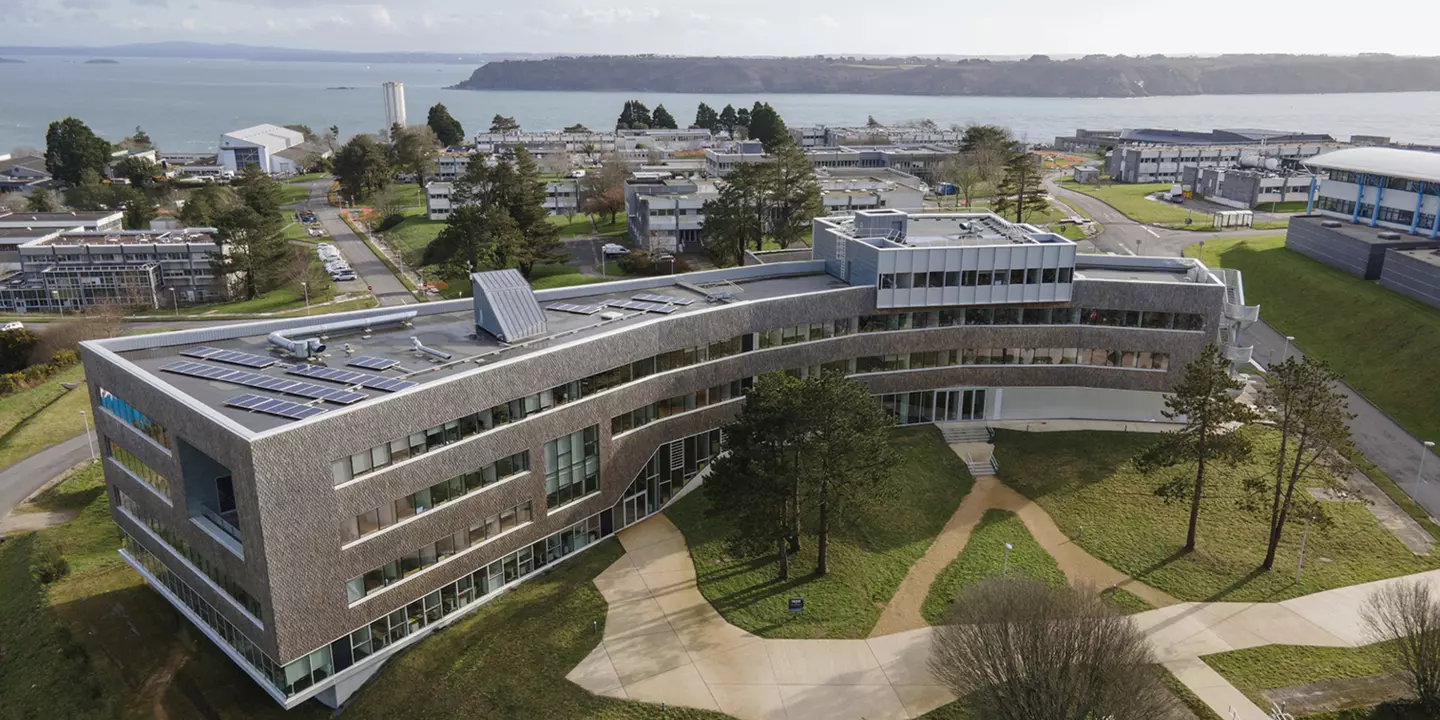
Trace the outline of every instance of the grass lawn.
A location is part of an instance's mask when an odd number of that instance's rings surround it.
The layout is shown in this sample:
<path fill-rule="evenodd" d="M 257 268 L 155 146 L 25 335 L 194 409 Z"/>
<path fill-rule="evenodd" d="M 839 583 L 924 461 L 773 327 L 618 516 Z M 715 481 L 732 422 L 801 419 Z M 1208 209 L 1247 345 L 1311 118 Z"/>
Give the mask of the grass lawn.
<path fill-rule="evenodd" d="M 1166 668 L 1158 667 L 1161 682 L 1174 694 L 1179 702 L 1185 707 L 1199 720 L 1227 720 L 1216 713 Z"/>
<path fill-rule="evenodd" d="M 398 224 L 382 234 L 387 242 L 399 253 L 406 263 L 412 267 L 419 267 L 426 248 L 446 226 L 444 221 L 429 220 L 424 213 L 408 215 Z"/>
<path fill-rule="evenodd" d="M 189 315 L 210 313 L 243 314 L 275 313 L 297 309 L 303 314 L 305 305 L 305 290 L 297 284 L 282 287 L 253 299 L 230 302 L 182 306 L 179 312 Z M 332 285 L 322 289 L 311 288 L 309 299 L 312 304 L 326 301 L 334 296 L 334 289 Z M 162 298 L 162 308 L 147 310 L 138 314 L 153 316 L 175 315 L 174 307 L 166 307 Z"/>
<path fill-rule="evenodd" d="M 0 400 L 0 423 L 4 423 L 4 433 L 0 437 L 0 467 L 6 467 L 48 447 L 81 434 L 84 428 L 79 412 L 83 410 L 89 415 L 91 411 L 88 389 L 84 384 L 83 368 L 77 365 L 64 371 L 38 386 Z M 79 387 L 67 392 L 60 386 L 60 382 L 81 383 Z"/>
<path fill-rule="evenodd" d="M 1069 180 L 1061 180 L 1060 184 L 1067 189 L 1089 195 L 1105 202 L 1135 221 L 1143 223 L 1176 223 L 1183 224 L 1188 216 L 1194 219 L 1194 226 L 1210 226 L 1208 214 L 1196 213 L 1163 201 L 1147 199 L 1148 194 L 1171 189 L 1172 183 L 1150 184 L 1127 184 L 1081 185 Z"/>
<path fill-rule="evenodd" d="M 1211 499 L 1202 505 L 1197 551 L 1180 556 L 1187 528 L 1188 504 L 1167 504 L 1153 492 L 1168 474 L 1141 475 L 1129 459 L 1155 440 L 1154 435 L 1105 432 L 1033 433 L 997 430 L 996 450 L 1002 481 L 1038 502 L 1050 514 L 1062 531 L 1094 556 L 1135 577 L 1182 600 L 1276 601 L 1332 588 L 1434 569 L 1440 559 L 1415 557 L 1360 504 L 1328 504 L 1325 509 L 1334 522 L 1330 528 L 1311 528 L 1301 583 L 1293 583 L 1302 531 L 1301 524 L 1290 524 L 1282 540 L 1273 572 L 1261 573 L 1256 570 L 1264 555 L 1268 523 L 1261 514 L 1239 508 L 1243 479 L 1265 473 L 1278 438 L 1273 432 L 1254 428 L 1255 457 L 1240 466 L 1213 468 L 1207 482 Z M 1194 473 L 1182 465 L 1171 473 Z"/>
<path fill-rule="evenodd" d="M 1007 510 L 989 509 L 973 530 L 963 551 L 934 580 L 922 608 L 922 616 L 932 625 L 941 624 L 950 605 L 966 588 L 987 578 L 1001 575 L 1007 542 L 1014 547 L 1009 553 L 1008 574 L 1032 578 L 1053 585 L 1064 585 L 1068 581 L 1054 560 L 1033 538 L 1018 515 Z"/>
<path fill-rule="evenodd" d="M 328 173 L 320 172 L 297 175 L 289 179 L 286 183 L 293 184 L 297 184 L 304 183 L 328 177 Z"/>
<path fill-rule="evenodd" d="M 685 535 L 695 563 L 700 591 L 731 624 L 769 638 L 866 638 L 907 571 L 924 553 L 973 483 L 962 462 L 946 445 L 933 425 L 892 430 L 891 441 L 902 459 L 895 475 L 896 491 L 885 503 L 866 510 L 861 522 L 832 531 L 828 576 L 819 579 L 813 575 L 816 541 L 813 536 L 802 537 L 802 550 L 792 558 L 790 582 L 776 581 L 777 559 L 773 555 L 754 559 L 729 558 L 725 545 L 726 526 L 723 520 L 705 517 L 704 487 L 681 500 L 666 513 Z M 803 596 L 807 604 L 802 614 L 789 614 L 786 599 Z"/>
<path fill-rule="evenodd" d="M 1273 645 L 1205 656 L 1203 660 L 1259 706 L 1268 708 L 1270 703 L 1263 698 L 1260 691 L 1328 681 L 1358 678 L 1388 672 L 1387 664 L 1388 654 L 1385 644 L 1376 644 L 1357 648 L 1316 647 Z"/>
<path fill-rule="evenodd" d="M 303 203 L 309 199 L 309 188 L 305 186 L 286 183 L 279 186 L 282 199 L 282 205 L 289 205 Z"/>
<path fill-rule="evenodd" d="M 610 276 L 602 277 L 581 274 L 578 267 L 570 265 L 549 265 L 535 267 L 529 279 L 532 289 L 541 290 L 613 281 L 627 277 L 618 273 L 618 268 L 614 269 Z"/>
<path fill-rule="evenodd" d="M 328 241 L 329 237 L 313 237 L 308 234 L 307 227 L 304 223 L 296 222 L 289 222 L 285 227 L 283 231 L 283 235 L 287 240 L 298 241 L 309 243 L 318 243 L 322 241 Z"/>
<path fill-rule="evenodd" d="M 1273 203 L 1261 203 L 1255 209 L 1258 211 L 1278 213 L 1304 213 L 1308 207 L 1308 200 L 1301 200 L 1299 201 L 1293 201 Z"/>
<path fill-rule="evenodd" d="M 0 544 L 0 687 L 4 718 L 237 718 L 317 720 L 329 714 L 311 704 L 286 713 L 151 589 L 116 555 L 121 536 L 110 518 L 99 465 L 78 472 L 43 496 L 48 508 L 83 508 L 76 519 L 61 526 L 21 536 Z M 38 583 L 29 569 L 35 557 L 49 548 L 57 548 L 70 565 L 69 575 L 45 587 Z"/>
<path fill-rule="evenodd" d="M 549 215 L 549 221 L 561 228 L 560 237 L 566 238 L 584 235 L 597 234 L 601 236 L 623 236 L 628 232 L 627 221 L 623 213 L 617 214 L 614 222 L 607 222 L 608 215 L 595 215 L 595 225 L 592 229 L 590 217 L 585 214 L 578 214 L 571 218 L 561 215 Z"/>
<path fill-rule="evenodd" d="M 202 718 L 278 720 L 322 720 L 332 713 L 312 701 L 285 712 L 117 557 L 120 533 L 111 521 L 98 465 L 68 478 L 45 496 L 49 507 L 84 508 L 74 521 L 0 544 L 0 692 L 3 718 Z M 607 605 L 590 580 L 623 553 L 617 542 L 609 539 L 392 659 L 378 677 L 355 697 L 344 712 L 346 718 L 596 718 L 606 720 L 722 720 L 721 714 L 596 697 L 563 678 L 599 642 L 594 623 L 603 631 Z M 29 568 L 38 552 L 57 547 L 70 565 L 70 575 L 46 587 L 35 581 Z"/>
<path fill-rule="evenodd" d="M 1389 415 L 1415 437 L 1440 439 L 1440 365 L 1434 361 L 1440 351 L 1440 311 L 1363 279 L 1357 278 L 1284 248 L 1283 235 L 1206 241 L 1202 259 L 1208 266 L 1240 269 L 1245 274 L 1247 302 L 1262 305 L 1262 318 L 1279 332 L 1297 337 L 1297 348 L 1329 362 L 1348 384 Z M 1198 256 L 1200 248 L 1192 245 L 1185 254 Z"/>

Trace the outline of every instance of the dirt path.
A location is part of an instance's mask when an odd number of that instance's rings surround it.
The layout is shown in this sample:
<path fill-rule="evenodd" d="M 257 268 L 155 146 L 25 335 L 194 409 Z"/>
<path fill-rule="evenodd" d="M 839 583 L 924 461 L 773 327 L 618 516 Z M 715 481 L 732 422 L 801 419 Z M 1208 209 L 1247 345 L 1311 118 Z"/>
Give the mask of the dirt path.
<path fill-rule="evenodd" d="M 1053 558 L 1072 584 L 1086 582 L 1102 590 L 1115 586 L 1125 589 L 1156 607 L 1174 605 L 1180 601 L 1165 593 L 1131 578 L 1087 553 L 1062 532 L 1042 507 L 1014 490 L 1004 485 L 993 475 L 977 478 L 975 484 L 922 558 L 911 567 L 870 634 L 871 638 L 927 627 L 921 611 L 931 586 L 940 573 L 963 551 L 973 529 L 988 509 L 997 508 L 1016 513 L 1034 538 Z"/>

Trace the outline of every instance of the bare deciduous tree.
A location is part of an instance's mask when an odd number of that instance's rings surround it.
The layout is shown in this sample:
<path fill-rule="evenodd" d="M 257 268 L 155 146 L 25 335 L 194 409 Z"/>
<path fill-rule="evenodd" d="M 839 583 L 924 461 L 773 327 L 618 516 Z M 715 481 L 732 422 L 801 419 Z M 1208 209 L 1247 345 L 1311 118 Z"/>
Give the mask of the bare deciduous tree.
<path fill-rule="evenodd" d="M 1391 661 L 1396 672 L 1405 679 L 1419 704 L 1427 711 L 1424 717 L 1435 717 L 1440 710 L 1440 600 L 1424 580 L 1386 585 L 1371 593 L 1361 613 L 1369 634 L 1376 641 L 1391 641 Z"/>
<path fill-rule="evenodd" d="M 936 628 L 929 664 L 932 675 L 958 696 L 967 698 L 979 716 L 991 720 L 1083 720 L 1101 718 L 1157 720 L 1176 717 L 1177 704 L 1163 684 L 1146 639 L 1130 620 L 1105 605 L 1093 588 L 1054 587 L 1031 579 L 991 579 L 969 587 L 953 604 L 943 626 Z"/>

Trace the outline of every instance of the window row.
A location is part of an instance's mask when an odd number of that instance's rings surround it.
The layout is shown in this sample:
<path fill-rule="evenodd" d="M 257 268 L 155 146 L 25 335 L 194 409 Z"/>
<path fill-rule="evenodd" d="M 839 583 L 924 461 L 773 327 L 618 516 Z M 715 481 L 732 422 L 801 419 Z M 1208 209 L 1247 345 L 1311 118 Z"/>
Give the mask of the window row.
<path fill-rule="evenodd" d="M 1091 325 L 1153 329 L 1204 330 L 1204 318 L 1199 314 L 1069 307 L 976 307 L 922 311 L 887 313 L 863 316 L 859 320 L 859 332 L 877 332 L 901 330 L 980 325 Z"/>
<path fill-rule="evenodd" d="M 759 348 L 764 349 L 852 334 L 855 330 L 855 318 L 847 317 L 824 322 L 778 328 L 757 333 Z"/>
<path fill-rule="evenodd" d="M 385 587 L 424 570 L 454 555 L 532 521 L 532 503 L 526 501 L 490 517 L 472 526 L 468 531 L 462 529 L 419 548 L 398 559 L 388 562 L 380 567 L 347 581 L 347 601 L 353 603 Z"/>
<path fill-rule="evenodd" d="M 501 590 L 505 586 L 602 538 L 602 522 L 597 514 L 490 564 L 410 603 L 358 629 L 336 642 L 337 655 L 350 654 L 341 665 L 342 669 L 382 650 L 386 647 L 469 605 Z"/>
<path fill-rule="evenodd" d="M 748 336 L 740 336 L 705 345 L 683 348 L 643 359 L 480 411 L 369 449 L 332 462 L 333 480 L 337 485 L 469 437 L 579 399 L 655 374 L 737 354 L 748 349 Z"/>
<path fill-rule="evenodd" d="M 163 495 L 169 497 L 168 480 L 125 449 L 117 445 L 112 439 L 108 444 L 108 451 L 111 458 L 136 477 Z"/>
<path fill-rule="evenodd" d="M 117 487 L 113 489 L 116 504 L 130 514 L 135 520 L 148 528 L 177 555 L 184 558 L 254 617 L 258 623 L 263 623 L 263 609 L 260 602 L 246 591 L 242 585 L 204 555 L 200 553 L 183 538 L 176 534 L 166 525 L 152 516 L 146 509 Z"/>
<path fill-rule="evenodd" d="M 1159 370 L 1169 370 L 1169 354 L 1165 353 L 1087 348 L 1011 348 L 993 347 L 919 352 L 859 357 L 849 367 L 846 360 L 822 365 L 822 369 L 848 373 L 867 373 L 955 366 L 996 365 L 1079 365 Z"/>
<path fill-rule="evenodd" d="M 354 521 L 347 529 L 347 541 L 354 541 L 389 527 L 410 517 L 427 512 L 439 506 L 461 498 L 502 481 L 529 471 L 528 450 L 516 454 L 506 457 L 477 470 L 442 481 L 431 486 L 356 516 Z"/>
<path fill-rule="evenodd" d="M 598 425 L 593 425 L 581 430 L 548 442 L 544 446 L 546 476 L 547 508 L 552 509 L 599 491 L 599 480 Z"/>
<path fill-rule="evenodd" d="M 287 666 L 281 667 L 228 620 L 142 544 L 122 528 L 122 549 L 172 593 L 206 625 L 212 630 L 254 670 L 278 691 L 288 697 L 331 675 L 327 661 L 330 656 L 330 646 L 325 646 L 303 659 L 305 672 L 300 674 L 298 665 L 292 673 L 286 674 Z M 317 654 L 321 656 L 314 663 L 310 662 Z"/>
<path fill-rule="evenodd" d="M 155 422 L 133 407 L 104 388 L 100 388 L 101 407 L 119 419 L 127 423 L 167 449 L 171 447 L 169 435 L 165 427 Z"/>
<path fill-rule="evenodd" d="M 742 381 L 738 380 L 692 393 L 664 399 L 612 418 L 612 436 L 638 428 L 663 418 L 737 398 L 743 394 Z"/>
<path fill-rule="evenodd" d="M 1073 281 L 1073 268 L 1027 268 L 984 270 L 938 271 L 911 273 L 887 273 L 878 275 L 878 287 L 882 290 L 931 289 L 954 287 L 975 287 L 1034 284 L 1069 283 Z"/>

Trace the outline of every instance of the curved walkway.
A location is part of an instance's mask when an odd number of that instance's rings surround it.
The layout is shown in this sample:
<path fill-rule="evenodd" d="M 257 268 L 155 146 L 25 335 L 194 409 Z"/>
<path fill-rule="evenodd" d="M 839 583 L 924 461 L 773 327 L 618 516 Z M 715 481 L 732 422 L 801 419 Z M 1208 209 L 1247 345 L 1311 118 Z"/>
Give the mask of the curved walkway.
<path fill-rule="evenodd" d="M 1136 595 L 1155 607 L 1164 607 L 1180 603 L 1174 597 L 1121 573 L 1083 550 L 1062 532 L 1041 506 L 1002 483 L 994 475 L 977 478 L 974 486 L 923 557 L 911 567 L 871 633 L 873 637 L 927 627 L 921 611 L 934 579 L 964 550 L 972 531 L 989 509 L 996 508 L 1015 512 L 1040 546 L 1054 558 L 1059 568 L 1073 585 L 1084 581 L 1100 589 L 1120 587 Z"/>
<path fill-rule="evenodd" d="M 656 515 L 617 534 L 627 553 L 594 580 L 609 606 L 603 640 L 566 678 L 599 695 L 721 711 L 742 720 L 797 720 L 812 718 L 895 720 L 916 717 L 954 700 L 954 696 L 930 677 L 928 667 L 930 628 L 865 640 L 766 640 L 727 623 L 699 592 L 693 565 L 683 536 L 665 515 Z"/>

